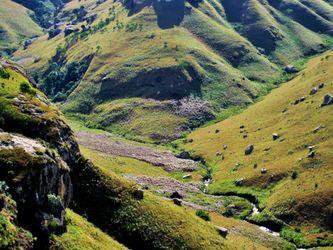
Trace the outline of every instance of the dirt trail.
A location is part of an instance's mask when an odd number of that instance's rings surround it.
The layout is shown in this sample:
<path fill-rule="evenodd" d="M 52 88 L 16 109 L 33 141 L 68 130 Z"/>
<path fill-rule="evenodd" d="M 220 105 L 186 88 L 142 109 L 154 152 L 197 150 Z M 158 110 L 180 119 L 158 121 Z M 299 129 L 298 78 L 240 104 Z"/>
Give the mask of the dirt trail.
<path fill-rule="evenodd" d="M 139 146 L 124 142 L 111 139 L 107 134 L 97 134 L 81 131 L 76 133 L 77 140 L 80 144 L 87 148 L 111 155 L 118 156 L 128 157 L 147 162 L 152 164 L 155 166 L 161 167 L 165 170 L 170 172 L 175 171 L 179 171 L 190 172 L 195 170 L 198 168 L 198 164 L 191 160 L 177 158 L 171 151 L 164 151 L 151 148 L 143 146 Z"/>

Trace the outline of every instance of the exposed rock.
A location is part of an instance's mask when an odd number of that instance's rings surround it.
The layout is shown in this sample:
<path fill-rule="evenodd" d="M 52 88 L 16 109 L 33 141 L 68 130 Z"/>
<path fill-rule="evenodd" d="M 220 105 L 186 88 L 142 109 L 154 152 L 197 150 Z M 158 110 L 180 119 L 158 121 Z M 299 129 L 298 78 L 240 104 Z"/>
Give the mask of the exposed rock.
<path fill-rule="evenodd" d="M 254 149 L 254 145 L 253 144 L 249 144 L 245 149 L 245 155 L 249 155 L 252 154 L 252 153 Z"/>
<path fill-rule="evenodd" d="M 267 169 L 266 168 L 262 168 L 261 170 L 261 174 L 266 174 L 267 173 Z"/>
<path fill-rule="evenodd" d="M 286 73 L 290 74 L 295 73 L 299 72 L 298 71 L 294 65 L 286 65 L 284 69 Z"/>
<path fill-rule="evenodd" d="M 310 146 L 308 147 L 309 151 L 310 152 L 314 151 L 315 147 L 316 146 Z"/>
<path fill-rule="evenodd" d="M 316 151 L 311 151 L 308 155 L 307 157 L 310 158 L 314 158 L 316 154 Z"/>
<path fill-rule="evenodd" d="M 138 189 L 133 192 L 133 197 L 138 200 L 142 200 L 144 197 L 144 191 L 140 189 Z"/>
<path fill-rule="evenodd" d="M 300 102 L 304 102 L 306 99 L 306 97 L 304 96 L 299 99 Z"/>
<path fill-rule="evenodd" d="M 65 35 L 66 36 L 67 36 L 71 34 L 79 31 L 79 29 L 73 25 L 70 25 L 66 26 L 66 27 L 64 31 Z"/>
<path fill-rule="evenodd" d="M 174 204 L 178 206 L 181 206 L 182 204 L 182 200 L 175 198 L 174 197 L 173 202 Z"/>
<path fill-rule="evenodd" d="M 318 91 L 317 87 L 315 87 L 311 89 L 310 94 L 311 95 L 315 95 Z"/>
<path fill-rule="evenodd" d="M 176 157 L 182 159 L 190 159 L 190 153 L 189 152 L 184 150 L 185 151 L 180 152 Z"/>
<path fill-rule="evenodd" d="M 171 200 L 172 199 L 183 199 L 183 195 L 181 195 L 178 191 L 176 191 L 174 192 L 170 195 Z"/>
<path fill-rule="evenodd" d="M 220 132 L 219 128 L 218 130 L 217 128 L 215 131 L 216 134 Z"/>
<path fill-rule="evenodd" d="M 274 141 L 276 140 L 281 136 L 279 134 L 275 133 L 274 132 L 272 136 Z"/>
<path fill-rule="evenodd" d="M 235 184 L 237 186 L 242 186 L 244 184 L 245 178 L 241 178 L 237 180 L 236 179 Z"/>
<path fill-rule="evenodd" d="M 323 128 L 323 125 L 320 125 L 314 129 L 313 132 L 314 133 L 316 133 Z"/>
<path fill-rule="evenodd" d="M 333 96 L 330 94 L 326 94 L 324 97 L 323 101 L 321 105 L 321 107 L 327 106 L 333 104 Z"/>
<path fill-rule="evenodd" d="M 324 83 L 320 83 L 322 84 L 319 84 L 318 88 L 321 89 L 326 85 Z"/>
<path fill-rule="evenodd" d="M 244 129 L 245 127 L 245 125 L 241 125 L 240 128 L 240 129 Z"/>
<path fill-rule="evenodd" d="M 216 226 L 216 229 L 221 236 L 225 238 L 227 237 L 229 230 L 227 228 Z"/>
<path fill-rule="evenodd" d="M 190 174 L 186 174 L 188 175 L 185 175 L 181 178 L 184 179 L 188 179 L 192 178 L 192 175 Z"/>

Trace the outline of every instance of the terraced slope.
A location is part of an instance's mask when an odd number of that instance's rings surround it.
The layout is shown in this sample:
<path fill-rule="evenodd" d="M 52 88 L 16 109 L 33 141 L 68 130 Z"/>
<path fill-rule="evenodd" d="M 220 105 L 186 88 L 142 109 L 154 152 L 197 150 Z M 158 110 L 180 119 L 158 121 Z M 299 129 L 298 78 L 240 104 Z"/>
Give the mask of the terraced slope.
<path fill-rule="evenodd" d="M 31 38 L 35 36 L 39 36 L 43 34 L 41 28 L 32 20 L 31 16 L 33 12 L 20 5 L 16 3 L 11 0 L 2 0 L 0 3 L 0 54 L 10 54 L 21 45 L 24 39 Z"/>
<path fill-rule="evenodd" d="M 261 101 L 253 105 L 240 114 L 221 122 L 195 131 L 189 135 L 185 148 L 203 157 L 212 168 L 213 183 L 210 185 L 209 192 L 215 194 L 222 194 L 231 193 L 255 197 L 259 203 L 261 214 L 254 216 L 252 220 L 279 230 L 289 225 L 297 231 L 293 232 L 283 229 L 281 235 L 293 241 L 299 246 L 324 245 L 333 245 L 332 226 L 332 200 L 333 188 L 331 179 L 333 174 L 333 125 L 333 105 L 321 106 L 325 95 L 333 95 L 333 52 L 329 52 L 311 60 L 296 78 L 274 90 Z M 252 144 L 254 149 L 245 153 L 245 149 Z"/>
<path fill-rule="evenodd" d="M 214 113 L 220 109 L 231 106 L 248 104 L 272 87 L 276 81 L 281 80 L 281 67 L 304 57 L 324 50 L 332 40 L 332 20 L 333 6 L 324 1 L 269 1 L 249 0 L 233 1 L 229 0 L 185 1 L 139 1 L 131 0 L 122 2 L 109 0 L 99 4 L 92 0 L 81 1 L 73 0 L 68 3 L 58 15 L 59 21 L 51 32 L 51 37 L 45 35 L 32 44 L 27 50 L 16 52 L 15 57 L 38 76 L 42 89 L 57 101 L 65 101 L 64 110 L 68 113 L 82 113 L 76 118 L 86 121 L 87 126 L 98 127 L 125 135 L 139 140 L 154 141 L 168 140 L 179 137 L 186 129 L 195 127 L 212 118 Z M 72 24 L 72 34 L 65 37 L 63 32 L 57 35 L 59 26 L 63 31 L 68 24 Z M 183 110 L 178 108 L 178 101 L 190 97 L 196 101 L 185 102 Z M 159 117 L 152 122 L 151 113 Z M 68 69 L 76 74 L 70 75 Z"/>

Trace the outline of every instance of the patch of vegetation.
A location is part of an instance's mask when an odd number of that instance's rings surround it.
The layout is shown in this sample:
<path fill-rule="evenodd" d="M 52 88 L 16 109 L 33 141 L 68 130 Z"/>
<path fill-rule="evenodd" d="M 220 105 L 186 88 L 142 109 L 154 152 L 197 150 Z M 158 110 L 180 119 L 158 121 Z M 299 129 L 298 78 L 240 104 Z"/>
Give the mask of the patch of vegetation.
<path fill-rule="evenodd" d="M 197 210 L 196 213 L 197 216 L 206 221 L 210 221 L 211 220 L 210 217 L 209 213 L 206 212 L 202 210 Z"/>

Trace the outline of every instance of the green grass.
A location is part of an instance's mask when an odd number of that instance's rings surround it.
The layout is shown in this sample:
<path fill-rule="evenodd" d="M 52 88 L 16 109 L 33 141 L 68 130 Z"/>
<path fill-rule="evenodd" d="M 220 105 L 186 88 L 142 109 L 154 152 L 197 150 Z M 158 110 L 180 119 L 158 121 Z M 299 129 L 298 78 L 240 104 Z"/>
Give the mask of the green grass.
<path fill-rule="evenodd" d="M 63 234 L 61 236 L 53 235 L 51 239 L 51 249 L 76 250 L 85 249 L 89 250 L 98 249 L 105 250 L 109 249 L 122 250 L 128 249 L 126 247 L 116 241 L 79 215 L 68 209 L 66 211 L 67 231 Z"/>
<path fill-rule="evenodd" d="M 35 36 L 42 35 L 42 30 L 32 19 L 29 14 L 30 12 L 25 8 L 11 0 L 4 0 L 0 2 L 0 31 L 4 32 L 1 34 L 0 44 L 0 54 L 6 54 L 6 52 L 11 52 L 19 47 L 23 40 Z"/>
<path fill-rule="evenodd" d="M 146 7 L 134 15 L 128 15 L 128 11 L 120 3 L 109 0 L 94 9 L 89 9 L 90 14 L 98 14 L 97 20 L 91 25 L 95 28 L 91 31 L 72 35 L 66 38 L 59 36 L 48 40 L 46 36 L 41 37 L 26 50 L 15 53 L 15 58 L 31 58 L 24 61 L 24 65 L 40 77 L 54 56 L 58 47 L 64 47 L 62 69 L 72 62 L 79 62 L 90 55 L 94 56 L 87 71 L 62 107 L 64 112 L 84 121 L 88 127 L 100 128 L 119 134 L 128 138 L 148 142 L 171 140 L 183 132 L 181 128 L 188 124 L 187 119 L 162 108 L 158 108 L 159 103 L 155 102 L 156 108 L 152 110 L 147 107 L 153 105 L 154 101 L 142 101 L 147 98 L 158 98 L 161 93 L 166 95 L 166 99 L 172 99 L 172 89 L 178 84 L 185 84 L 177 92 L 187 89 L 186 96 L 193 95 L 207 101 L 215 108 L 219 120 L 226 119 L 229 107 L 244 107 L 263 95 L 290 76 L 282 73 L 283 65 L 296 63 L 299 59 L 319 51 L 322 45 L 329 45 L 332 39 L 327 35 L 317 33 L 304 27 L 302 23 L 273 7 L 256 1 L 249 1 L 241 10 L 236 6 L 228 9 L 229 2 L 202 1 L 197 8 L 192 8 L 191 14 L 186 15 L 180 25 L 169 29 L 161 29 L 157 24 L 157 15 L 152 7 Z M 258 53 L 259 41 L 273 41 L 269 36 L 272 32 L 280 38 L 273 45 L 277 48 L 266 55 Z M 82 5 L 87 8 L 95 1 L 89 0 L 84 2 L 72 1 L 65 6 L 65 11 L 70 12 Z M 244 20 L 229 21 L 229 10 L 233 15 L 244 16 Z M 323 10 L 323 6 L 313 5 L 314 12 Z M 200 87 L 196 89 L 193 79 L 198 80 Z M 237 24 L 241 25 L 242 31 L 232 28 Z M 33 60 L 38 54 L 39 60 Z M 133 102 L 139 99 L 139 105 Z M 253 40 L 253 35 L 260 38 Z M 228 18 L 223 13 L 224 8 Z"/>
<path fill-rule="evenodd" d="M 332 51 L 310 60 L 296 78 L 275 89 L 262 100 L 251 106 L 242 112 L 223 121 L 197 130 L 187 136 L 194 142 L 185 144 L 184 148 L 206 159 L 208 163 L 214 166 L 212 175 L 214 181 L 210 188 L 210 192 L 222 194 L 228 192 L 234 192 L 240 194 L 250 194 L 256 196 L 259 202 L 259 206 L 266 209 L 279 219 L 292 218 L 290 224 L 300 226 L 305 232 L 324 224 L 326 232 L 330 236 L 330 226 L 327 220 L 331 215 L 332 186 L 328 176 L 332 171 L 332 154 L 331 149 L 333 141 L 331 128 L 333 123 L 331 108 L 319 108 L 325 93 L 331 93 L 333 88 L 333 75 L 330 69 L 333 64 L 333 58 Z M 317 155 L 314 160 L 307 158 L 308 150 L 306 145 L 316 145 Z M 325 87 L 313 96 L 309 95 L 310 90 L 321 83 L 325 83 Z M 250 143 L 254 144 L 254 152 L 247 157 L 244 153 L 245 147 Z M 294 106 L 294 100 L 306 95 L 306 101 Z M 325 124 L 325 128 L 318 133 L 312 131 L 320 124 Z M 234 181 L 244 178 L 244 186 L 236 186 Z M 280 138 L 274 142 L 272 138 L 272 133 L 278 133 Z M 224 160 L 216 156 L 216 152 L 220 152 L 225 156 Z M 306 207 L 313 207 L 306 210 L 306 219 L 301 215 Z M 269 173 L 265 174 L 260 173 L 262 168 L 266 168 Z M 296 170 L 298 174 L 296 179 L 291 177 Z M 310 241 L 313 245 L 317 241 L 309 236 Z M 318 208 L 320 212 L 314 212 L 314 207 Z M 223 145 L 228 145 L 227 149 L 223 150 Z M 242 138 L 247 132 L 248 138 Z M 216 128 L 221 132 L 215 133 Z M 244 125 L 244 129 L 240 129 L 241 125 Z"/>

